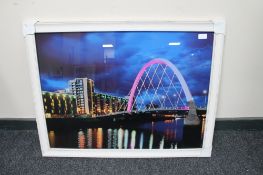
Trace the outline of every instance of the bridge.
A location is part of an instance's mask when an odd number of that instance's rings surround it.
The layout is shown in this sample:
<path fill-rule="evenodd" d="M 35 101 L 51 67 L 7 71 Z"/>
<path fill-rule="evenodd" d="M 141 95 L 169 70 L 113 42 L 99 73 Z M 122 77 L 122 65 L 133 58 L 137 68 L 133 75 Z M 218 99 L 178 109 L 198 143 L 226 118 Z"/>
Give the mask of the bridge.
<path fill-rule="evenodd" d="M 126 107 L 128 113 L 144 111 L 161 110 L 179 110 L 181 109 L 190 111 L 185 119 L 185 125 L 198 125 L 200 122 L 196 110 L 196 106 L 194 100 L 187 84 L 183 76 L 177 67 L 172 63 L 168 60 L 159 58 L 152 60 L 148 62 L 141 68 L 134 81 L 131 89 L 128 95 L 128 103 Z"/>

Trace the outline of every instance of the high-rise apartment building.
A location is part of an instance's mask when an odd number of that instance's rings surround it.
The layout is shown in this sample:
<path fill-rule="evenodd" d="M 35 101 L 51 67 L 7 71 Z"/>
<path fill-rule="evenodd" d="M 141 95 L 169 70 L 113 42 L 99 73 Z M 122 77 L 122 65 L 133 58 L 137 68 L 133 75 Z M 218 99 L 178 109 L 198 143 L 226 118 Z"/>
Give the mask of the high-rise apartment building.
<path fill-rule="evenodd" d="M 94 113 L 96 116 L 100 115 L 104 115 L 127 110 L 128 98 L 124 98 L 110 95 L 106 94 L 96 93 L 94 93 Z"/>
<path fill-rule="evenodd" d="M 86 114 L 92 116 L 94 116 L 94 102 L 93 98 L 94 94 L 94 81 L 90 79 L 86 78 L 76 78 L 74 79 L 69 81 L 69 92 L 74 95 L 76 96 L 77 106 L 77 114 L 82 115 L 82 114 Z"/>

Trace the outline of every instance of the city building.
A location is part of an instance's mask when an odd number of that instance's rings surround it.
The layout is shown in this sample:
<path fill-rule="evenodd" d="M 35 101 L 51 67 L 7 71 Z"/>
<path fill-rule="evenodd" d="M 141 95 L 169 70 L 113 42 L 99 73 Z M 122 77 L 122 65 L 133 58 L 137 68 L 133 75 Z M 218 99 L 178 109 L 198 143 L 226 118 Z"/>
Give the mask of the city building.
<path fill-rule="evenodd" d="M 110 114 L 116 112 L 125 111 L 127 110 L 128 98 L 119 97 L 110 95 L 108 94 L 98 93 L 94 92 L 94 82 L 92 79 L 84 78 L 76 78 L 74 79 L 69 81 L 68 86 L 69 84 L 68 92 L 76 97 L 77 115 L 86 115 L 91 117 Z"/>
<path fill-rule="evenodd" d="M 54 117 L 72 117 L 76 114 L 77 110 L 76 105 L 76 96 L 68 94 L 55 92 L 51 92 L 43 91 L 42 94 L 44 108 L 45 114 L 47 118 Z"/>
<path fill-rule="evenodd" d="M 94 93 L 94 114 L 95 116 L 102 115 L 110 114 L 116 112 L 125 111 L 127 110 L 128 98 L 124 98 L 110 95 L 106 94 L 98 93 Z"/>
<path fill-rule="evenodd" d="M 77 108 L 77 114 L 80 115 L 87 115 L 94 116 L 94 103 L 93 99 L 94 93 L 94 81 L 90 79 L 86 78 L 76 78 L 74 79 L 69 81 L 69 92 L 74 95 L 76 96 Z"/>

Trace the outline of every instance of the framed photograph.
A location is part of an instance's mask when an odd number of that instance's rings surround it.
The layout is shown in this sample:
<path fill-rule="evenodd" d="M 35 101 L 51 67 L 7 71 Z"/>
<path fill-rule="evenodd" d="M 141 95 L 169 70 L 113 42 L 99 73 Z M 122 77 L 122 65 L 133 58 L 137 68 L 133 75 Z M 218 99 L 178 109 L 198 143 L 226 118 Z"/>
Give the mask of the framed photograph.
<path fill-rule="evenodd" d="M 41 147 L 43 156 L 82 157 L 210 157 L 211 153 L 220 77 L 220 71 L 225 31 L 225 21 L 209 20 L 205 21 L 133 22 L 43 22 L 33 21 L 24 23 L 24 33 L 28 48 L 28 55 L 31 73 L 37 124 Z"/>

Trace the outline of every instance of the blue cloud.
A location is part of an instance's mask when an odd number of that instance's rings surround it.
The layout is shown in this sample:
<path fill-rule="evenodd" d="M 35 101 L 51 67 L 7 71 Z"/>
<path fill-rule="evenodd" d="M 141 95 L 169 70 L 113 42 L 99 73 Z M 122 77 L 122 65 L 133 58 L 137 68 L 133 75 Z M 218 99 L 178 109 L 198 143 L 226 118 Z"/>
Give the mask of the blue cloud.
<path fill-rule="evenodd" d="M 41 79 L 42 90 L 53 91 L 60 89 L 67 88 L 67 81 L 76 77 L 86 77 L 94 79 L 95 83 L 95 88 L 97 91 L 115 94 L 121 96 L 127 95 L 130 90 L 134 80 L 137 74 L 144 64 L 155 58 L 162 58 L 167 59 L 176 65 L 183 75 L 188 85 L 190 90 L 198 104 L 202 104 L 203 90 L 208 90 L 209 86 L 213 41 L 213 33 L 207 33 L 207 40 L 198 40 L 198 34 L 201 32 L 91 32 L 87 33 L 57 33 L 37 34 L 36 39 L 37 49 Z M 114 58 L 105 61 L 103 44 L 108 44 L 110 43 L 114 45 Z M 54 78 L 54 76 L 46 76 L 55 73 L 57 70 L 61 70 L 62 74 L 60 78 Z M 180 42 L 180 46 L 169 46 L 168 42 Z"/>

